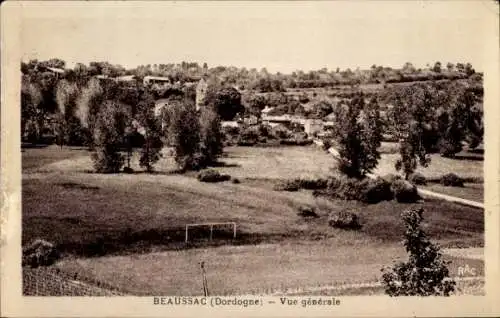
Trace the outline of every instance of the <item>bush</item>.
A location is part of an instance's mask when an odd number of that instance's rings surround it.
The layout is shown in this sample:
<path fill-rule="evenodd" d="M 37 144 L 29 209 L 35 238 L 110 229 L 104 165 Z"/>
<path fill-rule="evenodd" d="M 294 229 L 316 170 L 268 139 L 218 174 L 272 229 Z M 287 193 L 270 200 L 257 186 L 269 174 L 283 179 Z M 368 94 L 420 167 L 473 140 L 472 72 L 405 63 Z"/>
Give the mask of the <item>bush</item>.
<path fill-rule="evenodd" d="M 274 190 L 277 191 L 297 191 L 301 188 L 300 187 L 299 183 L 295 180 L 288 180 L 284 181 L 281 181 L 274 186 Z"/>
<path fill-rule="evenodd" d="M 217 170 L 211 169 L 207 169 L 199 172 L 197 177 L 200 182 L 219 182 L 226 181 L 230 180 L 230 176 L 225 174 L 220 174 Z"/>
<path fill-rule="evenodd" d="M 462 178 L 461 178 L 457 175 L 453 173 L 449 173 L 442 176 L 440 180 L 440 183 L 445 186 L 462 187 L 464 186 L 464 182 Z"/>
<path fill-rule="evenodd" d="M 357 229 L 361 228 L 361 225 L 360 225 L 358 216 L 354 213 L 343 211 L 341 212 L 334 212 L 330 213 L 328 220 L 329 227 L 330 226 L 335 228 L 348 229 Z"/>
<path fill-rule="evenodd" d="M 239 179 L 237 178 L 235 178 L 231 180 L 233 182 L 231 183 L 237 184 L 241 183 Z"/>
<path fill-rule="evenodd" d="M 414 184 L 417 185 L 426 185 L 427 181 L 426 177 L 423 175 L 419 173 L 412 173 L 409 177 L 409 181 Z"/>
<path fill-rule="evenodd" d="M 124 164 L 124 156 L 117 151 L 111 148 L 114 147 L 95 147 L 95 151 L 91 154 L 91 158 L 93 162 L 93 166 L 96 172 L 101 173 L 116 173 L 120 171 Z"/>
<path fill-rule="evenodd" d="M 128 167 L 124 167 L 123 170 L 124 173 L 133 173 L 134 171 L 132 168 Z"/>
<path fill-rule="evenodd" d="M 348 178 L 343 176 L 339 178 L 332 177 L 328 180 L 327 184 L 326 195 L 335 198 L 346 200 L 361 200 L 360 185 L 360 181 L 353 178 Z"/>
<path fill-rule="evenodd" d="M 298 184 L 300 188 L 310 190 L 326 189 L 327 187 L 327 179 L 323 179 L 319 178 L 321 179 L 297 179 L 295 180 Z"/>
<path fill-rule="evenodd" d="M 284 145 L 303 146 L 309 145 L 313 143 L 313 140 L 306 139 L 302 139 L 290 138 L 288 139 L 282 139 L 280 140 L 280 144 Z"/>
<path fill-rule="evenodd" d="M 319 217 L 316 212 L 314 207 L 306 206 L 302 206 L 297 210 L 299 210 L 298 215 L 304 217 L 312 217 L 317 218 Z"/>
<path fill-rule="evenodd" d="M 336 194 L 339 198 L 347 200 L 356 200 L 361 201 L 362 194 L 361 191 L 360 182 L 358 179 L 352 178 L 342 177 L 344 178 L 341 178 L 339 186 L 336 191 Z"/>
<path fill-rule="evenodd" d="M 33 267 L 44 266 L 51 266 L 54 262 L 60 258 L 60 255 L 52 243 L 46 241 L 41 239 L 37 239 L 23 249 L 22 254 L 22 266 L 29 266 Z"/>
<path fill-rule="evenodd" d="M 455 289 L 456 283 L 449 278 L 449 271 L 447 267 L 448 262 L 443 261 L 439 246 L 434 245 L 426 236 L 420 225 L 423 219 L 422 215 L 423 209 L 404 211 L 402 217 L 406 228 L 404 245 L 409 254 L 409 258 L 407 262 L 400 262 L 394 265 L 393 268 L 383 268 L 382 280 L 386 294 L 393 296 L 450 296 Z"/>
<path fill-rule="evenodd" d="M 271 131 L 271 134 L 274 138 L 279 139 L 289 139 L 292 135 L 291 131 L 289 129 L 282 125 L 278 125 L 274 127 L 273 127 Z"/>
<path fill-rule="evenodd" d="M 419 200 L 421 198 L 418 194 L 417 187 L 409 182 L 405 180 L 395 180 L 391 185 L 391 190 L 396 198 L 397 202 L 404 203 L 413 203 Z"/>
<path fill-rule="evenodd" d="M 394 197 L 393 193 L 391 189 L 391 184 L 382 178 L 379 177 L 375 179 L 365 179 L 360 182 L 360 188 L 361 188 L 360 192 L 361 196 L 360 201 L 367 203 L 375 204 L 384 201 L 391 201 Z"/>
<path fill-rule="evenodd" d="M 372 179 L 365 178 L 367 179 L 360 180 L 353 178 L 342 177 L 340 178 L 332 178 L 328 180 L 326 194 L 332 197 L 345 200 L 354 200 L 366 203 L 374 204 L 386 200 L 393 200 L 393 195 L 390 184 L 382 178 Z"/>

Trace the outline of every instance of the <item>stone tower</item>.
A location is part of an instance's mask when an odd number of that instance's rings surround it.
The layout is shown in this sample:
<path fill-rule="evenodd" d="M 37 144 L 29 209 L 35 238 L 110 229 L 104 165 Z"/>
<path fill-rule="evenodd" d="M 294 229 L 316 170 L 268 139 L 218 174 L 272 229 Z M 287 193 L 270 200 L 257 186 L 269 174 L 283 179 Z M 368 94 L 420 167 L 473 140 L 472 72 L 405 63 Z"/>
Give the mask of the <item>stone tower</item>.
<path fill-rule="evenodd" d="M 203 76 L 200 81 L 198 83 L 196 87 L 196 109 L 199 110 L 204 104 L 207 92 L 208 86 L 207 79 Z"/>

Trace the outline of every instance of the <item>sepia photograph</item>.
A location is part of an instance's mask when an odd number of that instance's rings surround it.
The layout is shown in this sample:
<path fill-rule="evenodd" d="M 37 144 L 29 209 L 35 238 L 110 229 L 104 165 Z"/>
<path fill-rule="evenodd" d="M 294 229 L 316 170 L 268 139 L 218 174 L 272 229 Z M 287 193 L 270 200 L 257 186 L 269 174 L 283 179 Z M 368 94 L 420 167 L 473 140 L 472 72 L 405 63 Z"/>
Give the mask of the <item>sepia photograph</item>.
<path fill-rule="evenodd" d="M 498 39 L 484 36 L 498 18 L 498 4 L 494 1 L 367 1 L 223 2 L 101 2 L 25 1 L 21 5 L 2 6 L 2 23 L 9 9 L 15 10 L 17 52 L 5 57 L 10 68 L 7 82 L 3 63 L 2 94 L 13 86 L 15 104 L 2 102 L 2 219 L 19 225 L 19 231 L 3 233 L 2 241 L 18 252 L 10 254 L 22 299 L 81 297 L 104 299 L 145 296 L 150 306 L 200 306 L 245 308 L 320 307 L 331 312 L 353 296 L 388 299 L 454 299 L 467 296 L 485 299 L 490 278 L 485 269 L 498 276 L 498 263 L 486 267 L 487 260 L 498 261 L 498 242 L 486 253 L 487 232 L 498 232 L 498 185 L 489 186 L 487 180 L 498 182 L 497 165 L 486 167 L 486 156 L 498 151 L 498 140 L 488 134 L 486 101 L 487 82 L 490 71 L 498 72 L 498 55 L 489 49 Z M 489 99 L 489 107 L 498 107 L 498 100 Z M 11 198 L 13 180 L 19 187 Z"/>

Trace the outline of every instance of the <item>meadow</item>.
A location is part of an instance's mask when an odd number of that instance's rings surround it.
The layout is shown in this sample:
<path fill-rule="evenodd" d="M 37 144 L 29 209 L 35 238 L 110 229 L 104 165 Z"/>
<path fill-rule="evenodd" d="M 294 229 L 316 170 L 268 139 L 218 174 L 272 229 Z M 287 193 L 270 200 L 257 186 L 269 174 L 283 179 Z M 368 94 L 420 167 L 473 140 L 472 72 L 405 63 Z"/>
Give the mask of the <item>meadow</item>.
<path fill-rule="evenodd" d="M 286 192 L 272 191 L 272 184 L 279 179 L 301 177 L 322 177 L 333 172 L 333 159 L 325 152 L 313 147 L 227 147 L 219 170 L 241 179 L 240 185 L 229 182 L 214 184 L 200 183 L 193 174 L 176 174 L 173 160 L 166 151 L 153 175 L 138 171 L 132 174 L 93 174 L 88 151 L 78 148 L 48 146 L 42 149 L 24 149 L 23 154 L 23 227 L 22 236 L 24 244 L 40 237 L 54 243 L 65 257 L 56 266 L 135 291 L 168 294 L 200 294 L 199 261 L 207 261 L 208 279 L 214 291 L 220 294 L 257 292 L 268 289 L 373 281 L 380 277 L 380 268 L 406 256 L 401 243 L 403 228 L 399 215 L 405 209 L 422 206 L 426 210 L 424 227 L 431 239 L 445 247 L 482 247 L 484 243 L 484 213 L 480 210 L 443 201 L 430 199 L 414 204 L 401 204 L 393 201 L 370 205 L 355 202 L 315 198 L 310 191 Z M 237 238 L 232 240 L 224 232 L 214 233 L 214 240 L 208 243 L 202 240 L 184 243 L 184 225 L 190 222 L 237 222 Z M 352 211 L 359 215 L 363 228 L 358 231 L 346 231 L 328 227 L 327 220 L 330 211 Z M 316 207 L 319 217 L 307 220 L 297 215 L 297 209 L 304 205 Z M 476 268 L 482 268 L 482 262 L 447 256 L 453 263 L 451 271 L 471 261 Z M 139 169 L 135 156 L 132 167 Z M 198 233 L 200 239 L 207 233 Z"/>

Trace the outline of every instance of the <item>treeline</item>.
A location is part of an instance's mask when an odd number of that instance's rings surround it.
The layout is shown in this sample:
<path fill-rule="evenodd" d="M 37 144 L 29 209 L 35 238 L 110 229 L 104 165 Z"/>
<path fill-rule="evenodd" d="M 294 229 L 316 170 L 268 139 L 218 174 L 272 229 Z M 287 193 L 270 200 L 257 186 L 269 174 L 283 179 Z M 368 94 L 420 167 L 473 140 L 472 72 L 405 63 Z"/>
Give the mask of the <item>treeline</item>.
<path fill-rule="evenodd" d="M 167 77 L 173 82 L 183 83 L 198 80 L 203 76 L 218 78 L 225 85 L 235 86 L 241 90 L 255 90 L 259 92 L 279 92 L 291 88 L 306 88 L 329 87 L 341 85 L 351 85 L 375 83 L 392 83 L 450 79 L 448 80 L 464 79 L 468 78 L 476 73 L 471 63 L 448 63 L 444 67 L 439 61 L 432 66 L 428 65 L 424 68 L 416 68 L 410 63 L 406 63 L 400 69 L 374 65 L 369 70 L 352 70 L 348 68 L 344 70 L 336 69 L 331 71 L 326 68 L 306 72 L 299 70 L 288 74 L 268 72 L 266 68 L 258 70 L 254 68 L 239 68 L 232 66 L 217 66 L 209 68 L 207 64 L 200 65 L 195 62 L 189 62 L 162 64 L 154 64 L 140 65 L 134 68 L 128 69 L 120 65 L 112 64 L 108 62 L 91 62 L 87 65 L 78 62 L 73 68 L 66 68 L 65 62 L 59 59 L 53 59 L 46 61 L 33 60 L 26 63 L 22 62 L 21 69 L 24 74 L 28 74 L 36 65 L 64 69 L 64 77 L 69 78 L 85 79 L 96 75 L 113 77 L 132 75 L 140 79 L 146 76 L 156 76 Z"/>
<path fill-rule="evenodd" d="M 239 113 L 252 114 L 258 117 L 266 106 L 274 107 L 270 115 L 291 114 L 309 118 L 323 119 L 331 114 L 338 117 L 337 111 L 358 99 L 362 87 L 355 85 L 332 98 L 316 98 L 302 92 L 295 94 L 280 92 L 289 85 L 289 79 L 320 80 L 336 74 L 349 78 L 346 74 L 368 74 L 368 81 L 381 78 L 389 80 L 392 69 L 374 66 L 371 70 L 362 72 L 337 71 L 329 72 L 325 69 L 315 72 L 295 72 L 290 75 L 270 74 L 263 68 L 260 72 L 232 67 L 217 67 L 208 69 L 207 65 L 200 66 L 196 63 L 170 64 L 152 66 L 143 66 L 130 70 L 107 63 L 78 64 L 72 69 L 66 69 L 64 61 L 53 59 L 48 61 L 33 61 L 21 64 L 22 76 L 21 103 L 21 132 L 26 141 L 40 142 L 47 133 L 55 134 L 59 145 L 85 145 L 102 150 L 102 154 L 113 153 L 125 148 L 143 147 L 143 160 L 145 169 L 151 169 L 149 162 L 157 161 L 159 145 L 167 142 L 173 146 L 176 142 L 168 137 L 177 134 L 164 127 L 176 127 L 170 118 L 187 116 L 184 122 L 192 121 L 191 115 L 179 110 L 172 115 L 158 115 L 154 100 L 165 99 L 169 105 L 168 109 L 192 109 L 196 99 L 195 85 L 181 85 L 160 90 L 144 85 L 140 76 L 153 75 L 172 76 L 173 79 L 191 81 L 203 73 L 210 83 L 204 102 L 216 115 L 204 115 L 195 110 L 193 117 L 207 119 L 210 123 L 197 122 L 188 127 L 179 124 L 178 129 L 188 133 L 193 126 L 196 131 L 192 147 L 197 150 L 189 155 L 191 159 L 183 159 L 178 162 L 182 169 L 206 165 L 211 159 L 203 159 L 201 153 L 217 154 L 216 147 L 202 145 L 207 133 L 202 131 L 202 127 L 217 127 L 212 121 L 231 120 Z M 413 166 L 419 161 L 424 164 L 428 153 L 439 152 L 446 156 L 452 156 L 460 151 L 466 142 L 472 149 L 481 142 L 484 131 L 482 101 L 482 75 L 475 73 L 470 64 L 448 64 L 444 70 L 438 62 L 429 70 L 416 70 L 408 63 L 398 72 L 417 77 L 423 72 L 431 74 L 462 74 L 467 79 L 420 82 L 409 84 L 385 84 L 382 90 L 363 94 L 363 103 L 377 103 L 383 132 L 392 134 L 396 140 L 413 139 L 420 141 L 418 145 L 400 147 L 406 152 L 402 156 L 418 158 L 409 165 Z M 119 76 L 123 74 L 135 74 L 135 80 L 125 82 L 99 79 L 94 75 Z M 258 84 L 250 90 L 243 91 L 243 96 L 233 87 L 245 82 Z M 270 85 L 273 92 L 261 94 L 262 86 Z M 103 135 L 113 140 L 111 147 L 100 139 Z M 105 129 L 117 126 L 112 132 Z"/>

